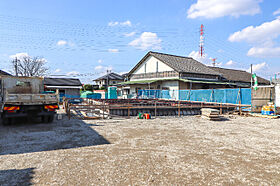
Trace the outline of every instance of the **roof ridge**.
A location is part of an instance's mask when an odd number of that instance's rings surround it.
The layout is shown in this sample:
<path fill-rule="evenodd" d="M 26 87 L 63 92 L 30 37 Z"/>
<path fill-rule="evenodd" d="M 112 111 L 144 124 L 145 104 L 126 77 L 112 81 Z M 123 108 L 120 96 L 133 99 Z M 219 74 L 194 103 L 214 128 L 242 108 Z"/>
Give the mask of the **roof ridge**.
<path fill-rule="evenodd" d="M 182 56 L 170 54 L 158 52 L 151 51 L 148 53 L 153 53 L 158 54 L 171 56 L 184 58 L 193 59 L 192 57 L 184 56 Z"/>
<path fill-rule="evenodd" d="M 241 70 L 228 68 L 218 67 L 213 67 L 209 66 L 207 67 L 214 68 L 218 68 L 228 70 L 240 71 L 250 73 L 244 70 Z"/>

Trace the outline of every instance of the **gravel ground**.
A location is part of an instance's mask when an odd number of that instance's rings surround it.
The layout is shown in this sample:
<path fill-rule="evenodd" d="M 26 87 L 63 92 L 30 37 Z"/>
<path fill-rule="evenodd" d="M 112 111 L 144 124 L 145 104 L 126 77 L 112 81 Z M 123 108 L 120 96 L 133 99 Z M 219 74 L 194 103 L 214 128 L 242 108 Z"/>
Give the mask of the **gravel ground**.
<path fill-rule="evenodd" d="M 261 118 L 243 117 L 235 116 L 227 121 L 209 121 L 196 116 L 178 118 L 174 117 L 159 118 L 150 120 L 124 119 L 118 119 L 87 121 L 72 119 L 58 120 L 51 124 L 21 124 L 5 127 L 0 125 L 0 185 L 141 185 L 280 185 L 280 120 L 272 120 Z"/>

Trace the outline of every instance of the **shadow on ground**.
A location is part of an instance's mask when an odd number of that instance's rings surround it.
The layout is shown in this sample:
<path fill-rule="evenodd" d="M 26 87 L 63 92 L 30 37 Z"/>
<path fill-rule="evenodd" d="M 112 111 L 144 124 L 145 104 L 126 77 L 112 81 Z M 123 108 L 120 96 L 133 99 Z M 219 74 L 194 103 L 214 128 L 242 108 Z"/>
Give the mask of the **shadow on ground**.
<path fill-rule="evenodd" d="M 34 168 L 29 168 L 25 169 L 16 169 L 4 170 L 0 170 L 0 185 L 3 186 L 17 185 L 24 186 L 31 186 L 32 184 L 31 180 L 32 180 L 34 172 Z"/>
<path fill-rule="evenodd" d="M 106 144 L 110 144 L 110 142 L 93 129 L 87 124 L 81 120 L 75 119 L 68 120 L 66 118 L 62 120 L 57 120 L 52 123 L 26 123 L 18 121 L 15 125 L 6 126 L 0 125 L 0 155 L 13 154 L 17 154 L 35 152 L 65 149 Z"/>

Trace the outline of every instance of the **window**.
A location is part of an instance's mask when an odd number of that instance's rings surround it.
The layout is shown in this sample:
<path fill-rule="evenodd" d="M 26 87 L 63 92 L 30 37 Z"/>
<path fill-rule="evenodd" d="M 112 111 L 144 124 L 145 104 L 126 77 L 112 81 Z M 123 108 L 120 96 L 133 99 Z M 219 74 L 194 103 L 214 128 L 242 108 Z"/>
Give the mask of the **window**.
<path fill-rule="evenodd" d="M 16 86 L 26 87 L 30 87 L 31 86 L 30 82 L 17 81 L 16 84 Z"/>
<path fill-rule="evenodd" d="M 158 72 L 158 60 L 156 63 L 156 72 Z"/>
<path fill-rule="evenodd" d="M 146 73 L 146 67 L 147 65 L 145 63 L 144 68 L 144 73 Z"/>

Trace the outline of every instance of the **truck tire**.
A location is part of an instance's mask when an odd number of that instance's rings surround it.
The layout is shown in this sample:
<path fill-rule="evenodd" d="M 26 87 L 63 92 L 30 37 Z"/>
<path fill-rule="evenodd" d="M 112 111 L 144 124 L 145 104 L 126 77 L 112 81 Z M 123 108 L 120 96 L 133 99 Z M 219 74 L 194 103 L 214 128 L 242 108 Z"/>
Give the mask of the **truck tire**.
<path fill-rule="evenodd" d="M 14 122 L 13 118 L 8 118 L 4 115 L 6 114 L 2 114 L 2 124 L 6 126 L 9 125 L 13 124 L 13 120 Z"/>
<path fill-rule="evenodd" d="M 54 115 L 50 115 L 48 116 L 43 116 L 42 119 L 43 123 L 52 123 L 54 119 Z"/>
<path fill-rule="evenodd" d="M 50 115 L 48 119 L 48 122 L 51 123 L 52 123 L 54 119 L 54 115 Z"/>
<path fill-rule="evenodd" d="M 2 117 L 2 124 L 5 126 L 9 125 L 10 123 L 8 118 L 4 117 Z"/>

